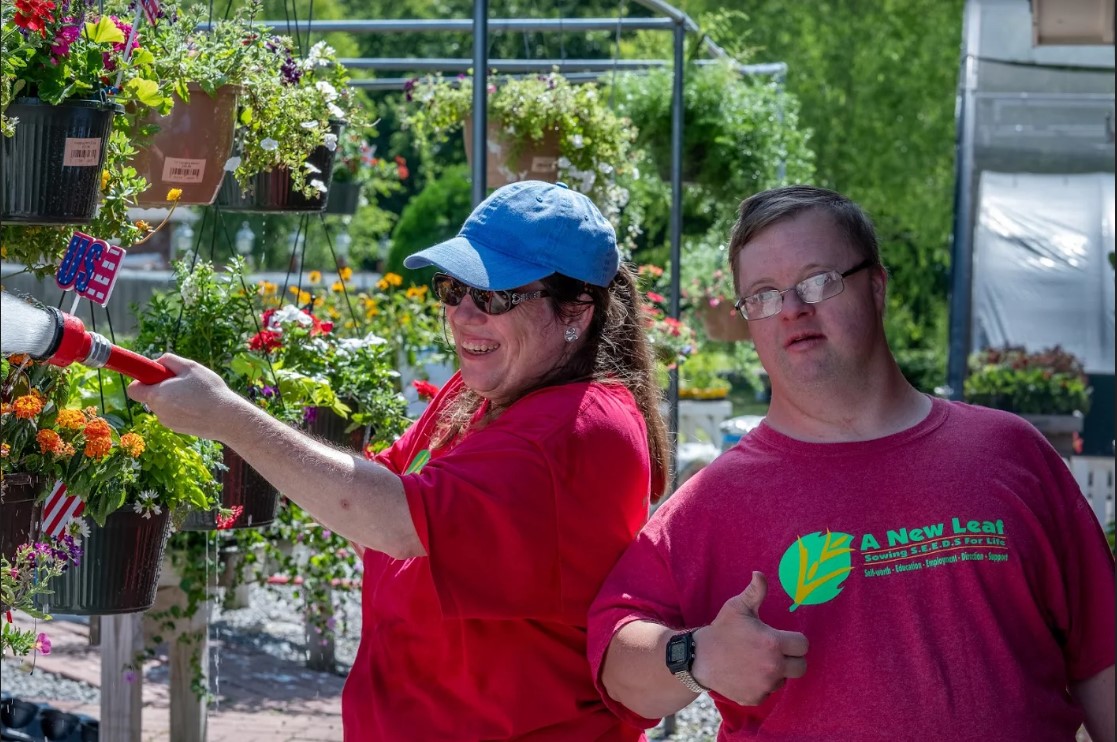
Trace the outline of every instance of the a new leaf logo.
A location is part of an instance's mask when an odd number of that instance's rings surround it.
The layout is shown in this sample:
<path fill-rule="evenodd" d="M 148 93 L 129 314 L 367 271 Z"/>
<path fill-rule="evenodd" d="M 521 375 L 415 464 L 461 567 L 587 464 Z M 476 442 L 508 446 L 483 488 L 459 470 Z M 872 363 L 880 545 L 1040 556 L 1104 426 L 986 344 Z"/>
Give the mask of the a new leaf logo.
<path fill-rule="evenodd" d="M 817 605 L 833 599 L 840 593 L 842 584 L 851 571 L 851 534 L 827 531 L 825 535 L 820 532 L 815 532 L 799 538 L 787 550 L 779 563 L 779 577 L 781 585 L 794 602 L 788 611 L 795 611 L 800 605 Z"/>
<path fill-rule="evenodd" d="M 430 459 L 430 451 L 427 449 L 423 449 L 418 453 L 405 470 L 404 474 L 413 474 L 420 471 Z"/>

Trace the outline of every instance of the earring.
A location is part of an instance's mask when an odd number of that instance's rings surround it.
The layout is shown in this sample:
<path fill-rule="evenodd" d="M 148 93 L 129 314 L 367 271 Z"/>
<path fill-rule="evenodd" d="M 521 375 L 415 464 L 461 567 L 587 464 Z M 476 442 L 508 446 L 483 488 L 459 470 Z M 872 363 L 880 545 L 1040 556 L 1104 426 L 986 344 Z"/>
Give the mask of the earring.
<path fill-rule="evenodd" d="M 565 341 L 569 343 L 575 341 L 579 336 L 579 332 L 577 328 L 572 326 L 568 326 L 564 332 L 564 337 Z"/>

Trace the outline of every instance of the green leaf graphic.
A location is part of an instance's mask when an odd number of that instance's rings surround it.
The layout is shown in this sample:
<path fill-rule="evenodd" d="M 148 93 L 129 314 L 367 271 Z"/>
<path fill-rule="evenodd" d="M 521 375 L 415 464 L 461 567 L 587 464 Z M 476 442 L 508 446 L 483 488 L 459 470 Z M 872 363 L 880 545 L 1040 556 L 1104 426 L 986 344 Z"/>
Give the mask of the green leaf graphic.
<path fill-rule="evenodd" d="M 418 453 L 405 470 L 404 474 L 411 474 L 419 472 L 430 459 L 430 452 L 427 448 Z"/>
<path fill-rule="evenodd" d="M 824 536 L 821 532 L 815 532 L 799 538 L 785 552 L 779 564 L 779 578 L 781 585 L 794 602 L 788 611 L 794 611 L 801 605 L 817 605 L 831 600 L 841 592 L 841 586 L 851 570 L 852 535 L 844 533 L 827 531 Z"/>

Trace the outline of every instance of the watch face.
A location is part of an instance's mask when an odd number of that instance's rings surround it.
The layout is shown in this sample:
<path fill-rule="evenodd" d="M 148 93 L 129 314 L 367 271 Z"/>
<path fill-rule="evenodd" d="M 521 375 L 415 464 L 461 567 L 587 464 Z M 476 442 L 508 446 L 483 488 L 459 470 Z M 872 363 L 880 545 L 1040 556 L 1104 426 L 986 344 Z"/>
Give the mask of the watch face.
<path fill-rule="evenodd" d="M 668 657 L 670 662 L 674 664 L 685 660 L 686 656 L 686 652 L 685 643 L 681 641 L 674 641 L 670 644 Z"/>

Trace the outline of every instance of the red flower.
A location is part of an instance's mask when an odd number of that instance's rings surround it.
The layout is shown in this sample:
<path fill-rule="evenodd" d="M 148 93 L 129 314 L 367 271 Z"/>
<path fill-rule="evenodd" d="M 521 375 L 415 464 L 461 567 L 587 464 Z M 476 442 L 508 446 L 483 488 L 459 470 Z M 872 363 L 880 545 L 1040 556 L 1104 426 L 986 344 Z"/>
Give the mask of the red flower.
<path fill-rule="evenodd" d="M 265 353 L 269 353 L 277 349 L 282 347 L 282 334 L 278 332 L 270 330 L 262 330 L 250 339 L 249 344 L 250 349 L 258 351 L 262 349 Z"/>
<path fill-rule="evenodd" d="M 428 381 L 417 379 L 411 383 L 418 393 L 418 398 L 423 401 L 428 401 L 432 399 L 437 395 L 439 388 Z"/>
<path fill-rule="evenodd" d="M 665 297 L 655 292 L 649 291 L 645 294 L 649 300 L 656 303 L 661 303 L 665 302 Z"/>
<path fill-rule="evenodd" d="M 219 512 L 216 517 L 216 526 L 217 530 L 226 530 L 231 529 L 233 525 L 241 515 L 245 507 L 239 505 L 231 507 L 228 514 L 223 514 Z"/>
<path fill-rule="evenodd" d="M 30 32 L 37 32 L 42 36 L 46 37 L 46 25 L 52 18 L 52 12 L 56 4 L 50 0 L 15 0 L 17 12 L 12 21 L 16 25 Z"/>

